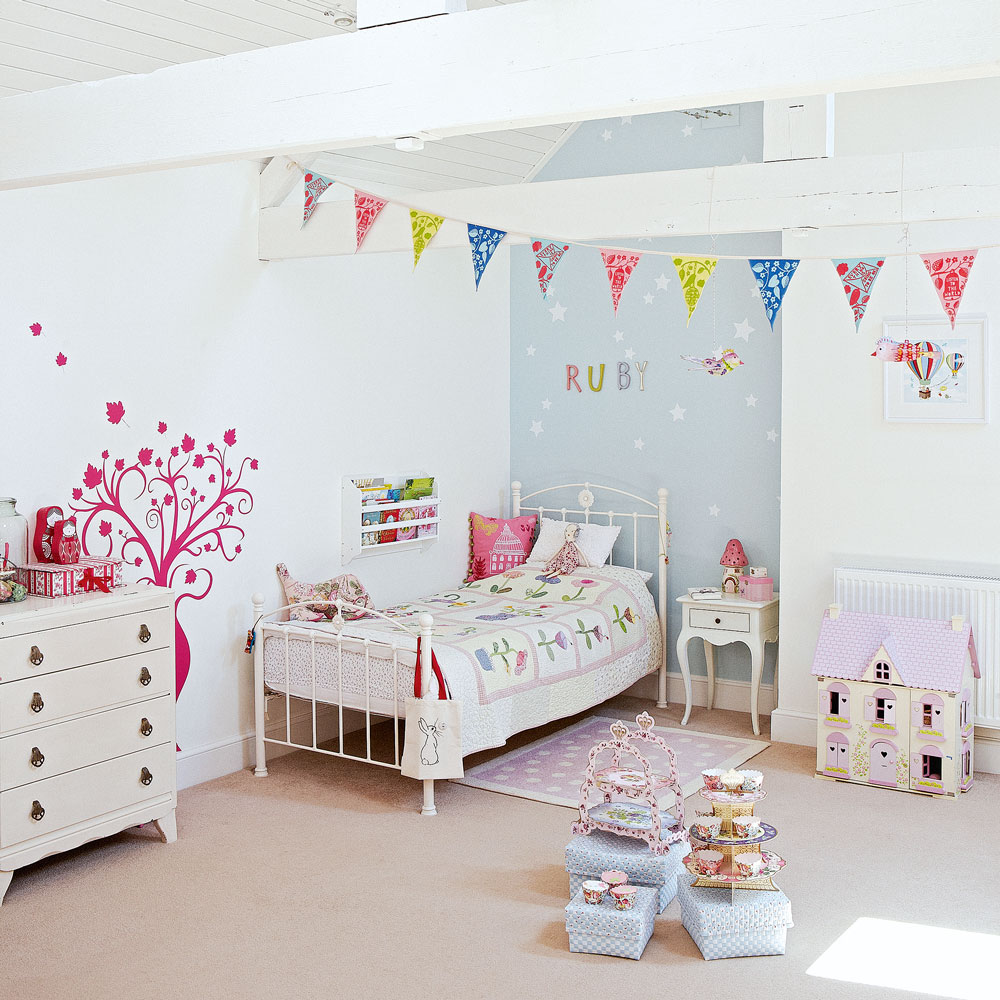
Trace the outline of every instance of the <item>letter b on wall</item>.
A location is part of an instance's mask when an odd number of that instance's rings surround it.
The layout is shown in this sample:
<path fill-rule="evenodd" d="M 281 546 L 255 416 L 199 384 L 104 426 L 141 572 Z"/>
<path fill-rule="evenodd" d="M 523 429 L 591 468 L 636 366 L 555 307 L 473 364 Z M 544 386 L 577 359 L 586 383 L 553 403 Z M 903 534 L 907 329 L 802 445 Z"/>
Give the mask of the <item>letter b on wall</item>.
<path fill-rule="evenodd" d="M 631 383 L 631 376 L 629 372 L 630 365 L 626 362 L 618 362 L 618 386 L 620 390 L 627 389 Z"/>

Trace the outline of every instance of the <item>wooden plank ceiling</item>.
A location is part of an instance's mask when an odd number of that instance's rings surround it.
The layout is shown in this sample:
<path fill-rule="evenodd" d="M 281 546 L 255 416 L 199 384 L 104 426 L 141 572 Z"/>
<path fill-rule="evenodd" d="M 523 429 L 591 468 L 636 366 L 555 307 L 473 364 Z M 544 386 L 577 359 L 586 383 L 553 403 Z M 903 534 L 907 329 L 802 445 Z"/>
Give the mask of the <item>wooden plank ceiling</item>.
<path fill-rule="evenodd" d="M 354 29 L 337 27 L 334 15 L 344 10 L 354 14 L 357 0 L 0 0 L 0 97 L 132 73 L 148 73 L 165 66 L 342 33 Z M 520 0 L 469 0 L 470 10 L 499 6 Z"/>

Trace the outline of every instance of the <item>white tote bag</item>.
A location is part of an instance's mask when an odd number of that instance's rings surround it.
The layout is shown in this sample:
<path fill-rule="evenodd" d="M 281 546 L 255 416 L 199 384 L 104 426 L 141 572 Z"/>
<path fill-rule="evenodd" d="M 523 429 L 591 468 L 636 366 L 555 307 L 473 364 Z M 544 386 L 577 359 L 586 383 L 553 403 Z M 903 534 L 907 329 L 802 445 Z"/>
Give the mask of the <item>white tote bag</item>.
<path fill-rule="evenodd" d="M 417 779 L 451 779 L 464 777 L 461 727 L 462 703 L 448 698 L 442 674 L 432 652 L 432 667 L 437 683 L 437 692 L 431 684 L 426 698 L 414 697 L 406 699 L 405 714 L 406 724 L 401 769 L 403 775 Z M 419 649 L 415 675 L 415 696 L 420 690 Z"/>

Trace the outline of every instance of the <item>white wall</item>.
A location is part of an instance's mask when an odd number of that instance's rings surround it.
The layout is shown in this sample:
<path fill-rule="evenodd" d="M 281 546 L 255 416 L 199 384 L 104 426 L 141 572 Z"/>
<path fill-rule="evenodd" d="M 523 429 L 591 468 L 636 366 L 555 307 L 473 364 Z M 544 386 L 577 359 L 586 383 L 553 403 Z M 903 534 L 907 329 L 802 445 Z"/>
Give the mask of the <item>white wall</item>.
<path fill-rule="evenodd" d="M 249 477 L 256 500 L 241 553 L 234 563 L 206 562 L 217 576 L 204 602 L 183 601 L 180 612 L 192 646 L 192 668 L 177 707 L 182 779 L 195 780 L 241 766 L 252 717 L 250 658 L 243 654 L 251 591 L 263 590 L 271 607 L 283 603 L 273 564 L 284 560 L 297 578 L 316 581 L 340 573 L 339 487 L 342 475 L 424 470 L 439 477 L 443 502 L 440 540 L 423 553 L 372 556 L 349 564 L 381 604 L 454 584 L 465 574 L 468 511 L 495 511 L 509 468 L 509 271 L 506 250 L 497 253 L 476 294 L 469 252 L 427 250 L 415 274 L 409 253 L 261 264 L 256 258 L 256 165 L 244 163 L 135 176 L 0 194 L 0 372 L 7 426 L 0 438 L 0 494 L 15 496 L 26 515 L 45 503 L 67 503 L 88 462 L 98 461 L 104 447 L 133 461 L 138 449 L 193 434 L 200 448 L 234 426 L 238 435 L 235 453 L 257 457 L 261 468 Z M 121 399 L 129 426 L 108 424 L 104 403 Z M 27 327 L 38 320 L 43 336 L 32 337 Z M 53 360 L 60 350 L 70 361 L 60 369 Z M 155 431 L 160 419 L 169 425 L 163 440 Z"/>
<path fill-rule="evenodd" d="M 809 673 L 823 608 L 833 599 L 833 567 L 848 564 L 951 571 L 999 572 L 1000 552 L 991 529 L 1000 492 L 1000 422 L 996 415 L 1000 392 L 1000 366 L 994 333 L 991 366 L 992 423 L 985 425 L 889 424 L 883 421 L 882 364 L 869 356 L 885 317 L 942 316 L 940 304 L 920 259 L 913 257 L 906 269 L 900 258 L 886 261 L 859 333 L 855 333 L 849 309 L 832 265 L 826 261 L 802 263 L 783 306 L 783 395 L 781 571 L 781 679 L 778 710 L 771 718 L 774 739 L 810 744 L 815 741 L 815 682 Z M 926 88 L 911 88 L 908 94 L 855 95 L 849 103 L 838 98 L 838 153 L 848 141 L 863 146 L 883 122 L 894 131 L 893 149 L 930 148 L 939 142 L 940 101 L 927 102 Z M 855 255 L 904 249 L 901 227 L 884 227 L 876 231 L 847 228 L 817 232 L 805 238 L 785 236 L 785 255 Z M 951 144 L 960 147 L 981 144 L 982 114 L 994 113 L 989 103 L 995 83 L 951 85 Z M 986 314 L 993 330 L 1000 324 L 1000 249 L 981 250 L 969 280 L 961 314 Z M 995 222 L 911 225 L 909 237 L 912 250 L 959 248 L 997 242 Z"/>

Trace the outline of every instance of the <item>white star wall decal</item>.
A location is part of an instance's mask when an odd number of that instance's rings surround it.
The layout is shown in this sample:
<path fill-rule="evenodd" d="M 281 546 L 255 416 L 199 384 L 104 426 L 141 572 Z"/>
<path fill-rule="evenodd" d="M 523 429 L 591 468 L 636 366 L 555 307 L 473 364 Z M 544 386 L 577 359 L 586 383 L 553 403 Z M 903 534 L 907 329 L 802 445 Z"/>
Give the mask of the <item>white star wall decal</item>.
<path fill-rule="evenodd" d="M 532 421 L 530 431 L 535 435 L 536 439 L 543 432 L 542 421 Z"/>
<path fill-rule="evenodd" d="M 644 296 L 644 300 L 645 304 L 649 305 L 653 303 L 655 297 L 651 293 L 647 292 Z"/>
<path fill-rule="evenodd" d="M 621 116 L 621 124 L 632 124 L 632 116 Z"/>
<path fill-rule="evenodd" d="M 557 302 L 549 311 L 552 316 L 552 322 L 560 321 L 564 322 L 566 310 L 568 309 Z"/>
<path fill-rule="evenodd" d="M 530 357 L 535 355 L 536 349 L 534 345 L 529 345 L 526 349 L 526 354 Z"/>
<path fill-rule="evenodd" d="M 693 127 L 689 125 L 685 125 L 681 130 L 684 137 L 691 137 L 693 133 Z"/>
<path fill-rule="evenodd" d="M 661 272 L 661 275 L 655 279 L 657 290 L 666 290 L 670 283 L 671 279 Z"/>
<path fill-rule="evenodd" d="M 669 411 L 672 416 L 674 421 L 683 420 L 686 412 L 686 408 L 681 407 L 679 403 L 676 403 L 674 408 Z"/>
<path fill-rule="evenodd" d="M 641 437 L 634 440 L 634 448 L 641 451 L 643 450 L 645 443 Z"/>
<path fill-rule="evenodd" d="M 757 401 L 758 403 L 758 398 L 751 393 L 749 396 L 745 397 L 747 407 L 756 407 Z"/>
<path fill-rule="evenodd" d="M 543 410 L 550 410 L 552 404 L 550 399 L 546 399 L 541 402 Z"/>
<path fill-rule="evenodd" d="M 606 142 L 610 141 L 612 137 L 612 131 L 609 129 L 605 129 L 601 135 L 602 139 Z"/>
<path fill-rule="evenodd" d="M 635 355 L 635 351 L 629 347 L 624 353 L 628 360 L 632 360 Z"/>
<path fill-rule="evenodd" d="M 754 332 L 754 328 L 750 324 L 747 318 L 746 318 L 740 323 L 734 323 L 735 333 L 735 338 L 748 342 L 750 333 Z"/>
<path fill-rule="evenodd" d="M 614 333 L 614 339 L 616 343 L 620 343 L 624 337 L 624 333 L 619 330 Z"/>
<path fill-rule="evenodd" d="M 718 517 L 721 508 L 714 504 L 708 508 L 710 516 L 714 517 Z"/>
<path fill-rule="evenodd" d="M 772 428 L 769 432 L 768 430 L 766 437 L 769 442 L 776 442 L 778 434 L 777 435 L 776 429 Z"/>

